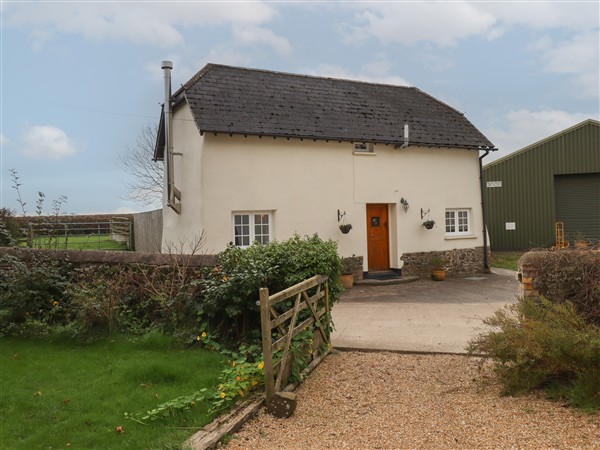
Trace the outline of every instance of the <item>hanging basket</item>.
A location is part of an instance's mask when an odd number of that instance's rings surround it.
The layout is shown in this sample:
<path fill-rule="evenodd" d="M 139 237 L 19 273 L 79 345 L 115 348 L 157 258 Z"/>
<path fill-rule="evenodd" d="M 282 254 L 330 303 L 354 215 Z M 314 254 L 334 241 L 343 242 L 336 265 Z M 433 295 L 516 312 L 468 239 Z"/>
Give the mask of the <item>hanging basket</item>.
<path fill-rule="evenodd" d="M 340 231 L 344 234 L 348 234 L 352 228 L 352 225 L 350 224 L 341 224 L 343 225 L 339 225 L 339 227 Z"/>
<path fill-rule="evenodd" d="M 424 222 L 423 221 L 422 226 L 429 230 L 433 228 L 435 224 L 435 221 L 431 220 L 428 220 Z"/>

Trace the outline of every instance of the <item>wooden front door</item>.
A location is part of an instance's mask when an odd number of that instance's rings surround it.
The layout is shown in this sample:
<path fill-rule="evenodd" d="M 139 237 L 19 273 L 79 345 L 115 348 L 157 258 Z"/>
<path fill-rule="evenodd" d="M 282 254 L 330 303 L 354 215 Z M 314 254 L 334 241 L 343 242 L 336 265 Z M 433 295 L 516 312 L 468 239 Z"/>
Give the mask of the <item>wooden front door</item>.
<path fill-rule="evenodd" d="M 390 268 L 389 257 L 389 243 L 388 220 L 388 204 L 367 204 L 367 233 L 368 255 L 368 271 L 379 270 L 386 270 Z"/>

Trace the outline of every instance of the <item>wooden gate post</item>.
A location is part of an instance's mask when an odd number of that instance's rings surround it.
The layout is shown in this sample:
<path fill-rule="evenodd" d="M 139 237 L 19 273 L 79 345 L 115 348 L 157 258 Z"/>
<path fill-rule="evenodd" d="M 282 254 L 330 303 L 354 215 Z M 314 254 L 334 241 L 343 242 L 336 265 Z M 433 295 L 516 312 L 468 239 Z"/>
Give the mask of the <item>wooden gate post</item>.
<path fill-rule="evenodd" d="M 265 381 L 265 387 L 266 403 L 268 407 L 274 393 L 274 375 L 272 355 L 271 316 L 269 302 L 269 292 L 268 288 L 262 288 L 259 290 L 260 300 L 260 308 L 262 335 L 262 343 L 264 363 Z"/>

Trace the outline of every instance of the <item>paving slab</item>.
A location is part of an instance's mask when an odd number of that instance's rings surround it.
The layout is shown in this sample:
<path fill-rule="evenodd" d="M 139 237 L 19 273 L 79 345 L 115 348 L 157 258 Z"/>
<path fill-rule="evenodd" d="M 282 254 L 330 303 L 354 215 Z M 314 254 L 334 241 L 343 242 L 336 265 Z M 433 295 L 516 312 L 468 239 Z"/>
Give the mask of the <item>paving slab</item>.
<path fill-rule="evenodd" d="M 408 284 L 373 286 L 355 286 L 343 294 L 339 302 L 334 305 L 332 312 L 335 329 L 332 335 L 332 346 L 339 349 L 404 351 L 409 352 L 466 353 L 465 348 L 469 340 L 487 328 L 482 321 L 504 306 L 517 300 L 518 284 L 515 272 L 497 269 L 490 274 L 479 274 L 456 277 L 447 277 L 445 281 L 438 282 L 427 279 L 421 279 Z"/>

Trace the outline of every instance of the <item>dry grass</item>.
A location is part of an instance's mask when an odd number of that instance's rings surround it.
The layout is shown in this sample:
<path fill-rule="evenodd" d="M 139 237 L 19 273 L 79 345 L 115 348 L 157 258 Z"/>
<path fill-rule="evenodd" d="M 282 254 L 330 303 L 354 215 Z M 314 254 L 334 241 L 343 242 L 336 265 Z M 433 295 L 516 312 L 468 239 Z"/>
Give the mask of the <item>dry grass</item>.
<path fill-rule="evenodd" d="M 298 390 L 298 406 L 294 416 L 288 419 L 277 419 L 263 412 L 247 424 L 228 444 L 228 449 L 302 449 L 477 448 L 600 448 L 600 415 L 587 415 L 534 395 L 519 397 L 500 397 L 499 386 L 494 382 L 489 361 L 461 356 L 439 355 L 408 355 L 388 353 L 362 353 L 350 352 L 330 355 Z"/>

